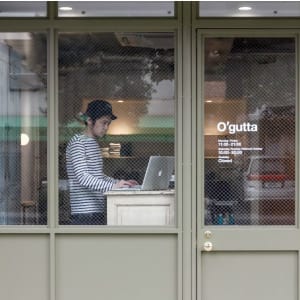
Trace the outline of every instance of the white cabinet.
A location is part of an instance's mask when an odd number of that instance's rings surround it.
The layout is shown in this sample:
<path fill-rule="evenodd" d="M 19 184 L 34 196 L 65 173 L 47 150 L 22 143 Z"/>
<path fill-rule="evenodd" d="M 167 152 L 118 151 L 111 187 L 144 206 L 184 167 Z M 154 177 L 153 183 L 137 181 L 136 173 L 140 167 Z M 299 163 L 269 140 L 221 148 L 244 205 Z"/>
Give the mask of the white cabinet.
<path fill-rule="evenodd" d="M 107 224 L 112 225 L 175 225 L 175 195 L 174 191 L 167 190 L 165 191 L 111 191 L 107 193 Z"/>

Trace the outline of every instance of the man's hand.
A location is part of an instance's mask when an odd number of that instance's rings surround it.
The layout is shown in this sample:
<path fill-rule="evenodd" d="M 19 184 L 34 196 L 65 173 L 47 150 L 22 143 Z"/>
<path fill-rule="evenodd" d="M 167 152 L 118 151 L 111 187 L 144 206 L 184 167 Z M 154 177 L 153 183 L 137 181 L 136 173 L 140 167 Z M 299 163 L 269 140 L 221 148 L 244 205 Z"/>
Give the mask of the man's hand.
<path fill-rule="evenodd" d="M 113 185 L 113 189 L 125 188 L 132 187 L 139 184 L 138 183 L 138 182 L 134 180 L 121 180 L 119 181 Z"/>

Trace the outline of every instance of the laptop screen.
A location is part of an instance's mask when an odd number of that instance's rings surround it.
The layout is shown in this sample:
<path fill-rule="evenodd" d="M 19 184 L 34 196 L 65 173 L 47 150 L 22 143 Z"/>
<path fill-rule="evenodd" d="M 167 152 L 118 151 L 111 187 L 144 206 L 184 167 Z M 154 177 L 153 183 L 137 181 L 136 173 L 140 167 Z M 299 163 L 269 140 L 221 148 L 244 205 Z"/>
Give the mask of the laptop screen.
<path fill-rule="evenodd" d="M 168 189 L 169 183 L 171 177 L 174 172 L 174 156 L 151 156 L 149 160 L 147 168 L 145 174 L 142 186 L 141 185 L 141 190 L 164 190 Z"/>

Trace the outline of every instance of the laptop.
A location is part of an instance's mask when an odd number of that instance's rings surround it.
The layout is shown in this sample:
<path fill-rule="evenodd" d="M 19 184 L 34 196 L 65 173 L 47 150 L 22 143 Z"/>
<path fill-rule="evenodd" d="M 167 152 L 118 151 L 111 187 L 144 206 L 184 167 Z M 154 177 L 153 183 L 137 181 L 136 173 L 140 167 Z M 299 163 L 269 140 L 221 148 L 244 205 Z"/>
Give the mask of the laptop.
<path fill-rule="evenodd" d="M 127 187 L 115 189 L 113 190 L 127 190 L 125 191 L 131 190 L 135 191 L 136 190 L 148 191 L 159 190 L 167 190 L 169 186 L 169 182 L 174 171 L 174 156 L 151 156 L 149 159 L 146 171 L 144 177 L 142 185 L 140 186 Z"/>

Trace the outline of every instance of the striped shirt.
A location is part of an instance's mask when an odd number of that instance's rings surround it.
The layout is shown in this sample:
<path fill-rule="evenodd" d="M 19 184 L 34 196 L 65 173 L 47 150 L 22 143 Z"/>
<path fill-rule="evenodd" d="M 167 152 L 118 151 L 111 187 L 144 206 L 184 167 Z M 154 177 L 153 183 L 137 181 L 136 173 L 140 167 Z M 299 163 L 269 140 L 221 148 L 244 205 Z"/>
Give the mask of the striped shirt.
<path fill-rule="evenodd" d="M 69 141 L 66 151 L 66 166 L 68 175 L 70 190 L 71 213 L 73 214 L 105 212 L 105 197 L 103 193 L 112 189 L 115 180 L 107 176 L 103 173 L 103 161 L 100 148 L 96 139 L 82 134 L 81 135 L 77 134 Z"/>

